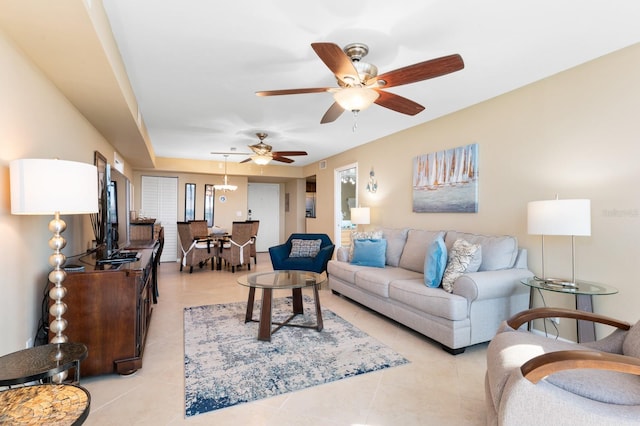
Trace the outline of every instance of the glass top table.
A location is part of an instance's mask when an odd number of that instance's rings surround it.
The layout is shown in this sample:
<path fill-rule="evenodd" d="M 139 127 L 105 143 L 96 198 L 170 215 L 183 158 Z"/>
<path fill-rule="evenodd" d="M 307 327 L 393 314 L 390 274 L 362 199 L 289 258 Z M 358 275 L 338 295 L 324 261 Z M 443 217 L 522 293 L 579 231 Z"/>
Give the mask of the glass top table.
<path fill-rule="evenodd" d="M 318 286 L 325 281 L 324 276 L 313 272 L 293 270 L 280 270 L 274 271 L 254 273 L 245 275 L 238 279 L 238 283 L 249 288 L 245 322 L 259 322 L 258 340 L 270 342 L 272 334 L 284 326 L 314 328 L 318 331 L 323 330 L 323 323 L 318 290 Z M 291 288 L 292 294 L 293 314 L 283 322 L 272 322 L 273 290 L 286 290 Z M 316 314 L 316 325 L 291 324 L 290 321 L 297 316 L 304 313 L 302 297 L 302 288 L 312 287 Z M 256 287 L 262 289 L 262 301 L 259 320 L 253 320 L 253 311 Z M 272 325 L 278 326 L 272 330 Z"/>
<path fill-rule="evenodd" d="M 533 278 L 522 279 L 522 283 L 533 288 L 563 293 L 582 295 L 608 295 L 618 293 L 617 289 L 611 286 L 584 281 L 576 281 L 575 285 L 567 284 L 563 280 L 543 279 L 532 277 Z"/>
<path fill-rule="evenodd" d="M 588 312 L 593 312 L 593 304 L 592 297 L 600 295 L 609 295 L 618 293 L 618 290 L 614 287 L 602 284 L 578 280 L 574 283 L 569 283 L 563 280 L 547 279 L 543 279 L 536 277 L 529 277 L 531 278 L 521 279 L 521 283 L 531 288 L 530 297 L 530 309 L 532 306 L 534 289 L 543 290 L 567 294 L 574 295 L 575 301 L 576 309 Z M 578 343 L 595 341 L 595 323 L 589 321 L 577 320 L 577 339 Z"/>

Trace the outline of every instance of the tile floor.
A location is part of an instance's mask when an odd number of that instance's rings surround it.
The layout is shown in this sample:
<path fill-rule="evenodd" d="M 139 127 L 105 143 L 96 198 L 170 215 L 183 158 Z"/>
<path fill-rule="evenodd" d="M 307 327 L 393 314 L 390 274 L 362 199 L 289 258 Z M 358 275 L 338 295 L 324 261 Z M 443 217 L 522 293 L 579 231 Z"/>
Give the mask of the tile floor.
<path fill-rule="evenodd" d="M 248 289 L 235 283 L 238 276 L 247 272 L 213 271 L 206 268 L 192 272 L 179 272 L 179 264 L 165 263 L 160 265 L 159 302 L 154 307 L 143 362 L 143 368 L 132 376 L 122 377 L 115 374 L 82 379 L 81 384 L 90 391 L 92 399 L 87 425 L 237 425 L 351 425 L 355 426 L 464 425 L 485 425 L 484 381 L 486 344 L 473 346 L 461 355 L 453 356 L 443 351 L 438 344 L 331 292 L 326 286 L 320 291 L 321 304 L 410 359 L 409 364 L 359 376 L 271 398 L 244 404 L 188 418 L 184 417 L 183 332 L 183 307 L 246 300 Z M 259 253 L 257 266 L 252 264 L 252 272 L 271 270 L 268 253 Z"/>

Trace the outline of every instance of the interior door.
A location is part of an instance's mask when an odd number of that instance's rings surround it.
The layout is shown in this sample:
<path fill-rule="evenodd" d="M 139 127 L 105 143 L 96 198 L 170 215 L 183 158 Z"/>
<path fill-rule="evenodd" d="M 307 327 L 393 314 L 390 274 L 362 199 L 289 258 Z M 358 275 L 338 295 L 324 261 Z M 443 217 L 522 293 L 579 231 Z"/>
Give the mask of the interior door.
<path fill-rule="evenodd" d="M 357 181 L 357 163 L 354 163 L 335 169 L 334 176 L 335 211 L 334 214 L 335 230 L 334 241 L 336 241 L 336 246 L 346 246 L 350 245 L 350 235 L 351 231 L 354 227 L 351 223 L 350 208 L 358 206 Z"/>
<path fill-rule="evenodd" d="M 280 184 L 256 183 L 248 183 L 248 208 L 251 212 L 250 219 L 260 221 L 258 233 L 256 240 L 256 252 L 267 252 L 268 248 L 279 244 L 280 222 Z"/>
<path fill-rule="evenodd" d="M 141 213 L 147 217 L 155 218 L 164 228 L 165 245 L 160 260 L 162 262 L 176 262 L 179 257 L 178 250 L 177 222 L 178 218 L 178 178 L 172 177 L 142 176 L 141 201 Z"/>

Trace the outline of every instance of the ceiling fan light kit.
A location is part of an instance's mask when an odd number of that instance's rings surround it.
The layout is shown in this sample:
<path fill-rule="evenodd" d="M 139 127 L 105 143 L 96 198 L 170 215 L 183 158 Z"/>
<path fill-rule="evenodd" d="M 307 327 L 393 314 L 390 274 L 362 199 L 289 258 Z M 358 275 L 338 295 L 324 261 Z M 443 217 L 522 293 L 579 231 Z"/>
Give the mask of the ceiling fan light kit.
<path fill-rule="evenodd" d="M 271 160 L 273 158 L 267 155 L 255 155 L 250 158 L 254 161 L 254 163 L 262 166 L 263 165 L 267 165 Z"/>
<path fill-rule="evenodd" d="M 347 87 L 338 91 L 333 94 L 334 99 L 344 110 L 353 111 L 363 111 L 369 107 L 379 98 L 380 94 L 376 91 L 372 89 L 364 87 Z"/>

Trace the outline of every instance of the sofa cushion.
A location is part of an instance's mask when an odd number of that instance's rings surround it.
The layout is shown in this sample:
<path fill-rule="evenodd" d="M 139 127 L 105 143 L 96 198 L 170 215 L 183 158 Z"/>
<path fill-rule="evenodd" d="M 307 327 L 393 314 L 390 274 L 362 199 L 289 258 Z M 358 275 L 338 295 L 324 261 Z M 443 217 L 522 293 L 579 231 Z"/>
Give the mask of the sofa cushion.
<path fill-rule="evenodd" d="M 433 241 L 429 247 L 428 247 L 424 265 L 424 284 L 430 287 L 438 287 L 440 286 L 447 263 L 447 251 L 446 246 L 442 237 L 438 237 Z"/>
<path fill-rule="evenodd" d="M 474 244 L 462 239 L 457 239 L 448 253 L 447 265 L 442 280 L 442 286 L 444 290 L 450 293 L 453 292 L 453 286 L 456 279 L 460 276 L 465 273 L 475 254 L 479 248 L 479 245 Z"/>
<path fill-rule="evenodd" d="M 353 257 L 354 245 L 354 240 L 359 239 L 382 239 L 382 231 L 368 231 L 366 232 L 352 231 L 350 237 L 351 243 L 349 247 L 349 255 L 348 260 L 350 263 Z"/>
<path fill-rule="evenodd" d="M 339 261 L 335 260 L 329 260 L 327 267 L 327 274 L 328 274 L 348 283 L 353 284 L 355 281 L 355 273 L 366 267 L 357 265 L 353 265 L 348 262 Z"/>
<path fill-rule="evenodd" d="M 292 247 L 290 252 L 289 257 L 315 257 L 318 253 L 320 249 L 322 241 L 321 239 L 291 239 L 291 245 Z"/>
<path fill-rule="evenodd" d="M 479 269 L 481 265 L 482 261 L 482 246 L 478 244 L 478 248 L 474 254 L 465 272 L 466 273 L 477 272 Z"/>
<path fill-rule="evenodd" d="M 360 267 L 361 269 L 356 272 L 354 284 L 358 287 L 382 297 L 389 298 L 389 286 L 390 282 L 400 279 L 423 279 L 422 274 L 404 269 L 387 266 L 384 269 L 368 267 Z"/>
<path fill-rule="evenodd" d="M 474 244 L 478 244 L 482 246 L 482 261 L 479 270 L 480 271 L 508 269 L 513 267 L 518 253 L 518 246 L 517 239 L 512 236 L 490 236 L 452 231 L 448 231 L 445 240 L 448 250 L 457 239 L 463 239 Z"/>
<path fill-rule="evenodd" d="M 389 298 L 397 301 L 412 307 L 419 311 L 423 312 L 452 321 L 465 320 L 467 316 L 468 301 L 464 297 L 448 293 L 440 288 L 434 288 L 426 287 L 420 279 L 405 280 L 393 280 L 389 286 Z"/>
<path fill-rule="evenodd" d="M 386 264 L 395 267 L 399 266 L 400 259 L 407 239 L 409 228 L 396 229 L 386 228 L 381 228 L 382 238 L 387 239 L 386 260 Z"/>
<path fill-rule="evenodd" d="M 410 229 L 407 236 L 407 240 L 401 256 L 399 266 L 402 268 L 421 273 L 423 273 L 427 249 L 432 242 L 439 236 L 444 236 L 444 231 L 430 231 Z"/>
<path fill-rule="evenodd" d="M 381 268 L 385 268 L 387 240 L 383 239 L 358 239 L 354 241 L 354 251 L 351 263 L 356 265 L 369 266 Z"/>

